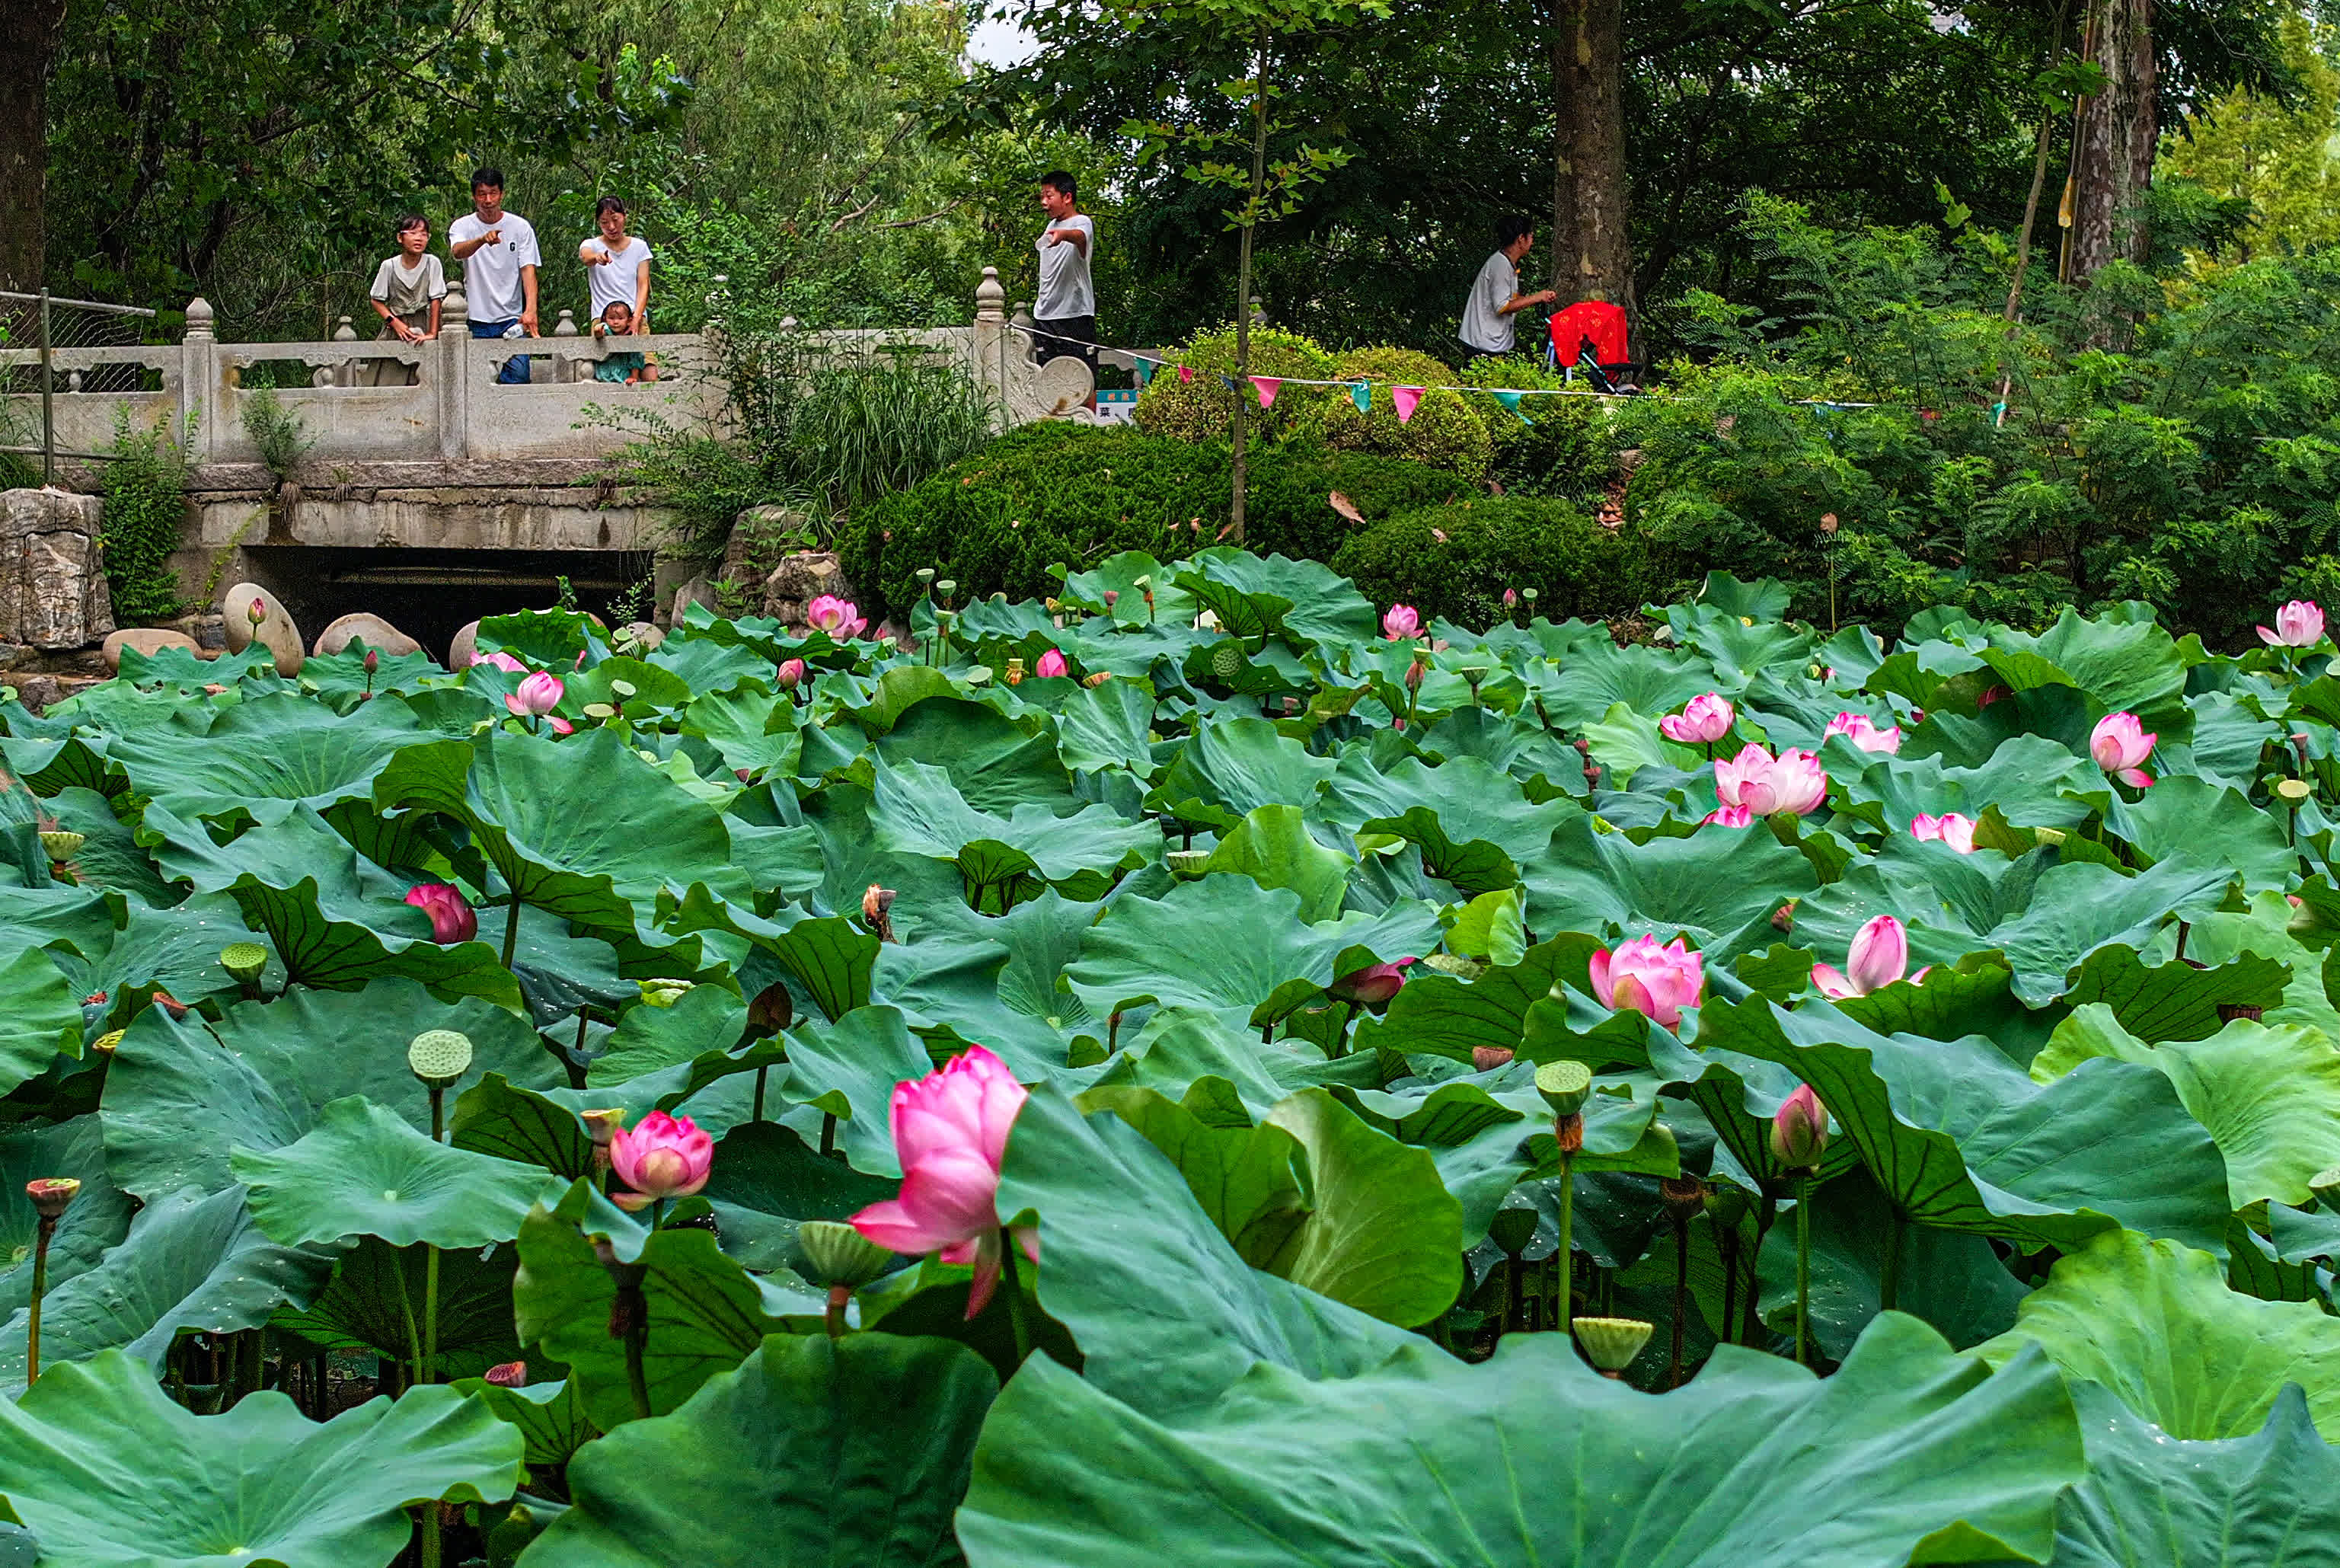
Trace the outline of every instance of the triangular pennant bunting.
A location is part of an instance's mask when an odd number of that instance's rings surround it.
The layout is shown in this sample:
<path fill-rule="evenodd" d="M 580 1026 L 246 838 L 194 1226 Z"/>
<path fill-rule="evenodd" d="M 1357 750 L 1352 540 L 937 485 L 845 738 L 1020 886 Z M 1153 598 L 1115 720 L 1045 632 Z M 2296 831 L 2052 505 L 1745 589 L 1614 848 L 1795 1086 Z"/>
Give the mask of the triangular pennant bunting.
<path fill-rule="evenodd" d="M 1261 408 L 1265 409 L 1272 407 L 1283 378 L 1253 376 L 1251 380 L 1257 393 Z"/>
<path fill-rule="evenodd" d="M 1154 362 L 1140 356 L 1134 356 L 1135 367 L 1135 378 L 1138 385 L 1142 389 L 1149 385 L 1155 365 Z"/>
<path fill-rule="evenodd" d="M 1234 377 L 1224 372 L 1220 372 L 1218 378 L 1225 390 L 1232 392 L 1236 389 L 1237 383 Z"/>
<path fill-rule="evenodd" d="M 1180 365 L 1177 369 L 1178 378 L 1182 383 L 1191 383 L 1195 378 L 1195 373 L 1191 366 Z"/>
<path fill-rule="evenodd" d="M 1370 413 L 1372 409 L 1370 382 L 1363 381 L 1357 381 L 1350 383 L 1351 397 L 1361 412 Z"/>
<path fill-rule="evenodd" d="M 1492 394 L 1503 408 L 1524 424 L 1532 424 L 1522 412 L 1520 407 L 1522 397 L 1521 392 L 1511 390 L 1495 390 Z"/>
<path fill-rule="evenodd" d="M 1411 420 L 1426 389 L 1417 386 L 1396 385 L 1392 388 L 1393 398 L 1399 421 L 1403 425 Z"/>

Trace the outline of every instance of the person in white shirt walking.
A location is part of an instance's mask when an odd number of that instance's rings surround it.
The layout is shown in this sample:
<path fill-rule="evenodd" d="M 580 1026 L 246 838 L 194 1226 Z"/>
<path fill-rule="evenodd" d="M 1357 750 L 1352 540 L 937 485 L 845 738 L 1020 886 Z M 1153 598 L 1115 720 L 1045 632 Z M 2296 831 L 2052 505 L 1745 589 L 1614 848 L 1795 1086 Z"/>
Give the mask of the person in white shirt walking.
<path fill-rule="evenodd" d="M 620 302 L 629 307 L 633 335 L 648 334 L 648 323 L 651 248 L 647 241 L 626 234 L 628 208 L 621 199 L 606 195 L 597 203 L 596 221 L 600 234 L 582 243 L 579 259 L 586 265 L 590 286 L 590 316 L 595 322 L 604 321 L 609 304 Z"/>
<path fill-rule="evenodd" d="M 1472 356 L 1509 354 L 1515 343 L 1514 317 L 1517 313 L 1557 301 L 1556 292 L 1548 289 L 1524 294 L 1519 290 L 1518 265 L 1532 245 L 1533 233 L 1526 221 L 1513 214 L 1499 221 L 1496 231 L 1497 249 L 1483 264 L 1465 301 L 1459 336 Z"/>
<path fill-rule="evenodd" d="M 1033 311 L 1036 358 L 1043 364 L 1057 357 L 1079 357 L 1088 365 L 1093 382 L 1097 365 L 1095 293 L 1092 273 L 1096 238 L 1095 223 L 1077 210 L 1077 185 L 1074 174 L 1058 169 L 1042 176 L 1038 200 L 1049 222 L 1036 243 L 1039 257 L 1039 286 Z M 1093 411 L 1096 405 L 1093 391 L 1085 405 Z"/>
<path fill-rule="evenodd" d="M 456 219 L 449 227 L 450 257 L 467 263 L 465 280 L 470 332 L 477 340 L 538 336 L 538 271 L 542 263 L 536 234 L 526 220 L 502 210 L 503 174 L 492 166 L 478 169 L 471 182 L 475 210 Z M 507 385 L 529 381 L 529 357 L 518 354 L 502 364 L 497 381 Z"/>

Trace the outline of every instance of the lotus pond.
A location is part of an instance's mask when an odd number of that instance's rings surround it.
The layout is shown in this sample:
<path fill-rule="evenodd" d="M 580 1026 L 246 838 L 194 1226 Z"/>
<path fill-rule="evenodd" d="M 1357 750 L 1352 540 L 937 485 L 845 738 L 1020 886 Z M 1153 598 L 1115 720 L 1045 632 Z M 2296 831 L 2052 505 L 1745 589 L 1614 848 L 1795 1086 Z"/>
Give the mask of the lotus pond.
<path fill-rule="evenodd" d="M 2333 998 L 2340 689 L 2319 617 L 2292 610 L 2267 648 L 2218 657 L 2128 609 L 2030 632 L 1929 612 L 1896 642 L 1783 621 L 1784 592 L 1718 576 L 1641 645 L 1589 624 L 1421 625 L 1316 565 L 1211 549 L 1175 567 L 1123 555 L 1037 604 L 920 602 L 913 648 L 699 618 L 645 649 L 561 611 L 489 620 L 469 670 L 351 651 L 281 680 L 260 651 L 206 663 L 165 652 L 40 716 L 0 707 L 0 1563 L 698 1565 L 1486 1565 L 2299 1564 L 2339 1562 L 2340 1016 Z"/>

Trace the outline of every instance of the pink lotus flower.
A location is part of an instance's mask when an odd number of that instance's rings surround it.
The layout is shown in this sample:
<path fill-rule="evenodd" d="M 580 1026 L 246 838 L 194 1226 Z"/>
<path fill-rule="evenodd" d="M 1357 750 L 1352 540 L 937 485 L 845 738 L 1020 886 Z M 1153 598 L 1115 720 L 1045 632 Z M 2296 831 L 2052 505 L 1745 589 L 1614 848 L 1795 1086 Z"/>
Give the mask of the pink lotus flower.
<path fill-rule="evenodd" d="M 1735 829 L 1750 828 L 1753 820 L 1753 813 L 1747 806 L 1719 808 L 1701 819 L 1700 826 L 1714 825 Z"/>
<path fill-rule="evenodd" d="M 1713 691 L 1691 699 L 1680 715 L 1665 715 L 1657 721 L 1664 738 L 1686 744 L 1713 744 L 1730 734 L 1736 714 L 1732 704 Z"/>
<path fill-rule="evenodd" d="M 2133 712 L 2122 711 L 2107 715 L 2094 727 L 2089 742 L 2091 756 L 2106 772 L 2136 788 L 2147 788 L 2154 782 L 2150 775 L 2143 771 L 2142 764 L 2150 759 L 2158 733 L 2143 731 L 2137 717 Z"/>
<path fill-rule="evenodd" d="M 1811 751 L 1786 749 L 1775 756 L 1760 744 L 1750 743 L 1734 758 L 1715 763 L 1717 798 L 1723 806 L 1745 806 L 1756 816 L 1770 816 L 1781 810 L 1805 816 L 1825 802 L 1829 780 Z"/>
<path fill-rule="evenodd" d="M 525 1386 L 527 1380 L 527 1365 L 525 1361 L 515 1361 L 492 1366 L 482 1374 L 482 1380 L 490 1385 L 507 1388 L 516 1388 Z"/>
<path fill-rule="evenodd" d="M 478 925 L 476 914 L 458 888 L 441 883 L 425 883 L 411 888 L 403 901 L 424 911 L 431 921 L 434 943 L 449 945 L 471 941 L 476 937 Z"/>
<path fill-rule="evenodd" d="M 2300 648 L 2311 647 L 2321 641 L 2325 634 L 2325 614 L 2314 601 L 2294 600 L 2285 604 L 2276 615 L 2276 628 L 2272 630 L 2265 625 L 2256 626 L 2257 634 L 2267 645 Z"/>
<path fill-rule="evenodd" d="M 507 708 L 516 716 L 539 717 L 550 712 L 561 700 L 565 689 L 561 680 L 547 671 L 537 671 L 526 677 L 514 693 L 506 698 Z"/>
<path fill-rule="evenodd" d="M 1907 970 L 1909 953 L 1906 928 L 1896 917 L 1883 914 L 1867 922 L 1856 934 L 1850 945 L 1845 973 L 1827 964 L 1815 964 L 1811 973 L 1812 983 L 1832 1000 L 1864 996 L 1902 979 Z M 1921 968 L 1911 983 L 1920 983 L 1927 969 Z"/>
<path fill-rule="evenodd" d="M 1502 603 L 1506 610 L 1515 609 L 1519 601 L 1519 596 L 1515 589 L 1507 587 L 1502 594 Z"/>
<path fill-rule="evenodd" d="M 1039 678 L 1062 678 L 1069 674 L 1068 661 L 1059 650 L 1052 648 L 1043 653 L 1036 662 L 1035 674 Z"/>
<path fill-rule="evenodd" d="M 1678 1027 L 1682 1007 L 1699 1005 L 1703 996 L 1702 955 L 1687 949 L 1685 939 L 1680 937 L 1661 947 L 1654 937 L 1647 935 L 1621 943 L 1613 952 L 1606 948 L 1597 950 L 1590 961 L 1590 978 L 1596 997 L 1613 1011 L 1636 1010 L 1669 1029 Z"/>
<path fill-rule="evenodd" d="M 1957 812 L 1935 816 L 1921 814 L 1914 817 L 1909 829 L 1912 838 L 1923 841 L 1938 841 L 1948 844 L 1959 854 L 1972 854 L 1975 849 L 1974 837 L 1977 822 Z"/>
<path fill-rule="evenodd" d="M 634 1128 L 619 1127 L 612 1136 L 610 1153 L 611 1169 L 632 1191 L 611 1195 L 612 1200 L 629 1210 L 638 1210 L 654 1202 L 697 1194 L 708 1181 L 713 1156 L 713 1139 L 687 1117 L 677 1117 L 654 1110 Z"/>
<path fill-rule="evenodd" d="M 1773 1114 L 1771 1136 L 1772 1152 L 1780 1164 L 1791 1169 L 1812 1169 L 1819 1164 L 1828 1141 L 1828 1112 L 1809 1084 L 1800 1086 Z"/>
<path fill-rule="evenodd" d="M 778 664 L 776 670 L 776 676 L 779 688 L 784 690 L 792 690 L 805 679 L 807 666 L 802 659 L 790 659 Z"/>
<path fill-rule="evenodd" d="M 525 675 L 529 672 L 529 667 L 515 657 L 505 651 L 499 650 L 476 656 L 474 662 L 515 674 Z"/>
<path fill-rule="evenodd" d="M 1004 1261 L 1000 1222 L 996 1206 L 1001 1164 L 1011 1127 L 1028 1094 L 1001 1060 L 981 1046 L 974 1046 L 924 1078 L 897 1083 L 891 1100 L 891 1130 L 904 1175 L 898 1197 L 868 1206 L 850 1221 L 867 1240 L 905 1254 L 938 1253 L 945 1263 L 975 1265 L 976 1275 L 966 1315 L 978 1315 L 995 1290 Z M 1036 1263 L 1036 1236 L 1018 1234 L 1017 1242 Z"/>
<path fill-rule="evenodd" d="M 548 727 L 555 736 L 568 736 L 575 733 L 575 727 L 572 722 L 557 715 L 548 716 L 547 722 Z"/>
<path fill-rule="evenodd" d="M 1902 730 L 1897 726 L 1880 730 L 1867 715 L 1844 710 L 1830 720 L 1824 732 L 1824 736 L 1844 735 L 1859 749 L 1869 752 L 1898 753 L 1902 741 Z"/>
<path fill-rule="evenodd" d="M 866 618 L 859 615 L 854 602 L 836 596 L 824 594 L 814 598 L 806 608 L 806 620 L 810 627 L 840 640 L 858 636 L 867 627 Z"/>
<path fill-rule="evenodd" d="M 1412 640 L 1421 634 L 1421 620 L 1416 611 L 1412 606 L 1398 604 L 1393 606 L 1383 616 L 1382 625 L 1385 639 L 1389 640 L 1401 641 Z"/>
<path fill-rule="evenodd" d="M 1405 982 L 1404 968 L 1419 961 L 1413 956 L 1392 962 L 1374 964 L 1341 977 L 1326 988 L 1326 994 L 1334 999 L 1359 1005 L 1378 1011 L 1394 997 Z"/>
<path fill-rule="evenodd" d="M 1989 706 L 2010 696 L 2010 691 L 2005 686 L 1994 685 L 1986 689 L 1977 696 L 1977 710 Z"/>

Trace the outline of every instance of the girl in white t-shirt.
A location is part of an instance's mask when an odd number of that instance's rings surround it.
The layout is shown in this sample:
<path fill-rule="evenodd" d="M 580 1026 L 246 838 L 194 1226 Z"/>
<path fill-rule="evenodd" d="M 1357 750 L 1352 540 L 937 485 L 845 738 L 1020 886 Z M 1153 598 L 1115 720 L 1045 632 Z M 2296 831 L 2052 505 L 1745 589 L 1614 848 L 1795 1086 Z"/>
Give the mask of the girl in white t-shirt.
<path fill-rule="evenodd" d="M 603 320 L 611 302 L 626 303 L 631 313 L 633 334 L 647 334 L 651 249 L 646 241 L 626 235 L 627 206 L 620 198 L 604 196 L 597 204 L 596 220 L 600 233 L 580 245 L 580 260 L 586 264 L 590 283 L 591 318 L 598 323 Z"/>

